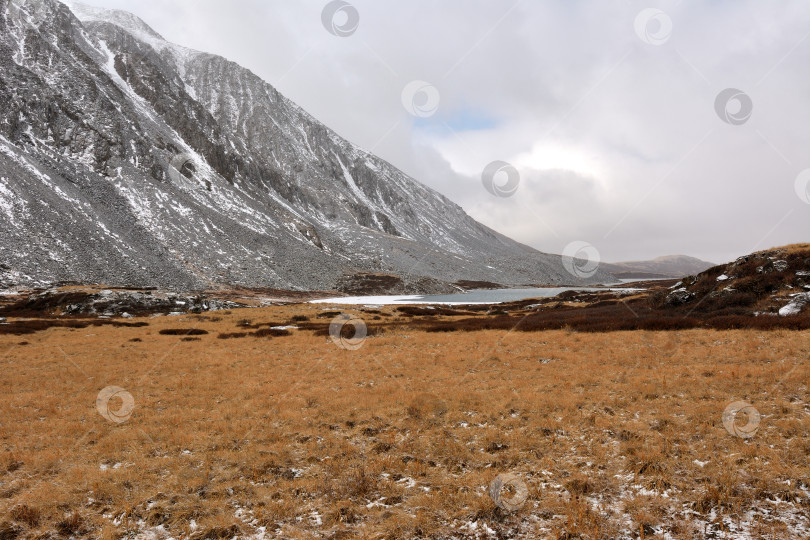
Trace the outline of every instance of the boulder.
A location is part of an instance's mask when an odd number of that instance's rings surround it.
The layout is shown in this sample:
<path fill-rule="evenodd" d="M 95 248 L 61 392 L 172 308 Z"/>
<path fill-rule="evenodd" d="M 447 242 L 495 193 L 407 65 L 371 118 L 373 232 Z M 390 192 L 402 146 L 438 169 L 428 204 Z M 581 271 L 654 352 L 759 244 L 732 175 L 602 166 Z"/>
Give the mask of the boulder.
<path fill-rule="evenodd" d="M 780 316 L 787 316 L 798 315 L 810 301 L 810 292 L 806 293 L 798 293 L 791 296 L 791 301 L 783 307 L 778 312 Z"/>
<path fill-rule="evenodd" d="M 671 291 L 667 296 L 665 300 L 665 304 L 673 306 L 677 305 L 681 305 L 689 302 L 695 297 L 694 293 L 690 292 L 684 287 Z"/>

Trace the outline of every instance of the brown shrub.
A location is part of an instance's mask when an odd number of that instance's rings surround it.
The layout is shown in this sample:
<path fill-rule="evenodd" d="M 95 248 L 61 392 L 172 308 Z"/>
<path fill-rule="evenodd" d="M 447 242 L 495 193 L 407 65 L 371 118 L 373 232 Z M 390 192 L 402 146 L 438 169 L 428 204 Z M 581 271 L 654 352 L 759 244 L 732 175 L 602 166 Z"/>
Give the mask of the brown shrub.
<path fill-rule="evenodd" d="M 47 330 L 51 328 L 64 328 L 83 329 L 91 326 L 96 327 L 102 326 L 123 327 L 128 327 L 135 328 L 148 326 L 148 322 L 126 322 L 104 319 L 34 319 L 30 320 L 20 320 L 9 322 L 0 326 L 0 335 L 5 334 L 18 335 L 31 334 Z"/>
<path fill-rule="evenodd" d="M 249 335 L 245 332 L 237 332 L 235 333 L 222 333 L 218 334 L 217 338 L 220 339 L 234 339 L 243 338 Z"/>
<path fill-rule="evenodd" d="M 288 336 L 293 335 L 291 331 L 286 329 L 268 328 L 262 328 L 250 334 L 251 336 L 256 337 L 275 337 Z"/>
<path fill-rule="evenodd" d="M 396 308 L 396 311 L 409 316 L 456 316 L 469 315 L 470 311 L 462 311 L 438 306 L 434 307 L 401 306 Z"/>
<path fill-rule="evenodd" d="M 161 329 L 158 333 L 162 335 L 183 336 L 190 336 L 207 335 L 209 332 L 203 329 L 192 328 L 190 329 Z"/>

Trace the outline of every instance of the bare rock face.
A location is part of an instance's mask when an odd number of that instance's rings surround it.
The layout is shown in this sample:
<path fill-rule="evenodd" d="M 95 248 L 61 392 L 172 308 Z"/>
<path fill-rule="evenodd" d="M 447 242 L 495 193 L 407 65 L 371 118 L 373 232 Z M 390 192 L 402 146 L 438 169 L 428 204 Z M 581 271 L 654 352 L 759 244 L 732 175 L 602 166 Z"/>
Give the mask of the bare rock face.
<path fill-rule="evenodd" d="M 0 0 L 0 249 L 3 285 L 39 286 L 60 281 L 189 290 L 222 286 L 273 287 L 289 289 L 334 289 L 345 275 L 372 273 L 399 275 L 405 283 L 452 283 L 462 280 L 495 282 L 506 285 L 527 283 L 572 284 L 583 282 L 565 272 L 558 256 L 541 253 L 507 238 L 474 221 L 460 207 L 385 162 L 345 141 L 245 68 L 223 58 L 170 44 L 132 14 L 49 0 Z M 612 276 L 600 271 L 589 282 L 609 282 Z"/>

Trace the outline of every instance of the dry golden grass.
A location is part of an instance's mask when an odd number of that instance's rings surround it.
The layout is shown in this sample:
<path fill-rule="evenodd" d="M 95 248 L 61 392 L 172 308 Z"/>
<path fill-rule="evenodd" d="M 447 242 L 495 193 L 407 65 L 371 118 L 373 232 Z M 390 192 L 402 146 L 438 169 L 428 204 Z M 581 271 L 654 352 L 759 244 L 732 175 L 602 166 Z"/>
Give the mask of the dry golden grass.
<path fill-rule="evenodd" d="M 792 244 L 773 248 L 754 253 L 754 255 L 760 253 L 764 253 L 777 252 L 782 254 L 787 255 L 798 253 L 806 254 L 810 249 L 810 243 L 795 243 L 797 244 Z"/>
<path fill-rule="evenodd" d="M 61 536 L 122 537 L 228 538 L 253 535 L 290 538 L 340 538 L 487 537 L 586 538 L 718 537 L 793 538 L 810 532 L 810 406 L 808 402 L 810 332 L 711 331 L 582 333 L 568 331 L 425 333 L 409 327 L 405 316 L 384 334 L 371 336 L 355 351 L 339 349 L 329 338 L 298 329 L 289 336 L 217 338 L 220 333 L 253 333 L 260 322 L 287 322 L 295 315 L 317 321 L 321 306 L 306 305 L 236 311 L 208 316 L 146 318 L 148 328 L 56 328 L 20 337 L 0 335 L 0 538 Z M 501 473 L 516 473 L 528 486 L 528 501 L 516 512 L 501 511 L 486 492 L 491 481 Z M 753 404 L 762 416 L 759 428 L 750 440 L 730 435 L 720 421 L 726 405 L 740 399 Z M 95 409 L 98 392 L 114 384 L 131 393 L 136 408 L 122 424 L 107 420 Z M 366 319 L 398 320 L 390 308 L 379 314 L 348 310 Z M 192 342 L 166 331 L 180 328 L 203 330 Z M 109 406 L 114 412 L 122 402 L 115 396 Z"/>

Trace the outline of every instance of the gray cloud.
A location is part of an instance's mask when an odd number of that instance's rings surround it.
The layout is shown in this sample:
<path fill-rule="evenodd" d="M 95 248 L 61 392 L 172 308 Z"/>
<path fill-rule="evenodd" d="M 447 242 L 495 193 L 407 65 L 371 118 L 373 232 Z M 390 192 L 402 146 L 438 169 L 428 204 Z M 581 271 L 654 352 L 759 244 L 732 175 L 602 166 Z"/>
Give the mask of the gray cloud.
<path fill-rule="evenodd" d="M 462 205 L 472 216 L 493 228 L 544 251 L 559 252 L 572 240 L 586 240 L 598 248 L 604 260 L 638 259 L 673 253 L 685 253 L 720 262 L 755 249 L 808 240 L 810 209 L 794 192 L 796 175 L 810 166 L 810 71 L 810 6 L 803 0 L 780 1 L 656 2 L 672 21 L 672 33 L 660 46 L 642 42 L 633 26 L 638 13 L 651 5 L 638 2 L 489 2 L 482 0 L 352 1 L 361 16 L 357 32 L 343 39 L 326 32 L 320 21 L 325 1 L 242 0 L 227 3 L 211 0 L 89 0 L 95 4 L 132 11 L 171 41 L 228 57 L 248 67 L 342 135 L 377 154 Z M 494 159 L 513 163 L 521 173 L 521 186 L 512 198 L 495 198 L 481 186 L 481 170 Z M 415 119 L 401 105 L 401 90 L 412 80 L 430 81 L 442 95 L 438 112 L 429 118 Z M 715 96 L 728 87 L 739 88 L 752 98 L 753 114 L 746 123 L 737 126 L 724 123 L 715 112 Z"/>

